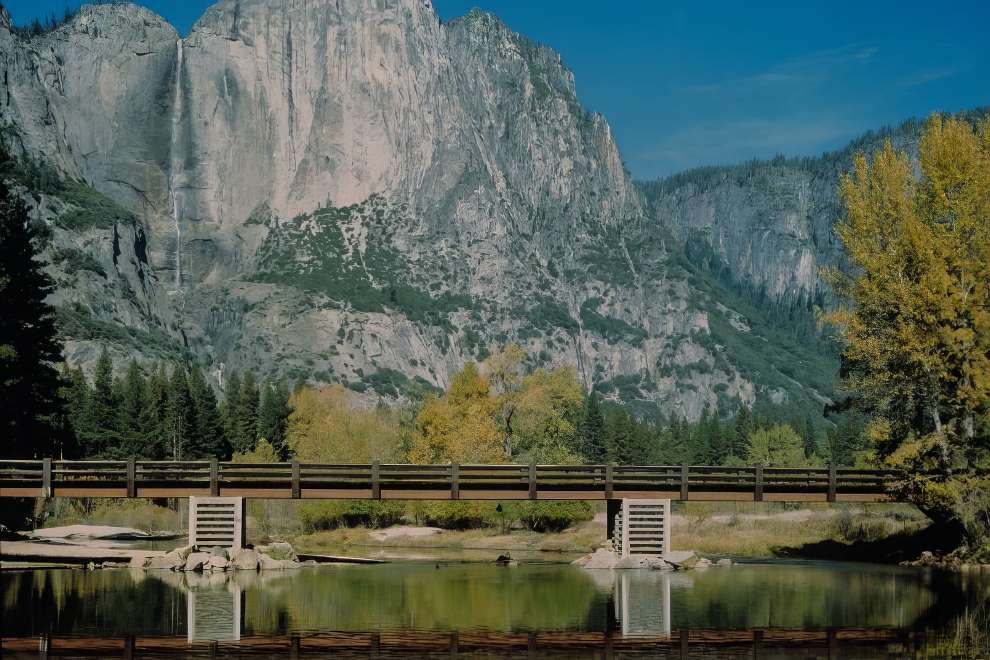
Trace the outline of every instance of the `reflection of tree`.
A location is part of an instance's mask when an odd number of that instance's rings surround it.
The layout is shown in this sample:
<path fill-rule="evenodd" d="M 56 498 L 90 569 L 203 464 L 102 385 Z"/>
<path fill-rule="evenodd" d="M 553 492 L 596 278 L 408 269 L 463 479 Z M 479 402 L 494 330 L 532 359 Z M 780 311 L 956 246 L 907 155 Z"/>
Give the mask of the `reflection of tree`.
<path fill-rule="evenodd" d="M 396 565 L 385 567 L 338 567 L 301 572 L 299 578 L 247 593 L 245 608 L 246 629 L 254 633 L 283 632 L 286 622 L 295 630 L 454 629 L 485 628 L 496 631 L 582 629 L 592 609 L 602 610 L 604 598 L 586 573 L 565 567 L 532 566 L 504 567 L 476 564 L 438 568 L 427 565 Z"/>
<path fill-rule="evenodd" d="M 693 582 L 688 589 L 673 584 L 673 627 L 745 628 L 749 627 L 822 629 L 829 627 L 912 627 L 921 615 L 937 602 L 936 593 L 919 582 L 917 572 L 892 568 L 874 568 L 854 565 L 847 567 L 772 564 L 718 569 L 693 574 Z"/>
<path fill-rule="evenodd" d="M 0 576 L 0 591 L 2 595 L 2 629 L 4 633 L 21 635 L 64 634 L 185 634 L 186 601 L 184 593 L 158 580 L 134 580 L 128 571 L 37 570 L 33 571 L 3 572 Z"/>

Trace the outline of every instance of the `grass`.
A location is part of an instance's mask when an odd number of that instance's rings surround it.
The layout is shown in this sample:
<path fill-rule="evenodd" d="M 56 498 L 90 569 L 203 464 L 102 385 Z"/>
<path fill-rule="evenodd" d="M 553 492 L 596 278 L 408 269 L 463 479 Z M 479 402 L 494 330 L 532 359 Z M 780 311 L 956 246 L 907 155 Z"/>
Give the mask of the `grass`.
<path fill-rule="evenodd" d="M 57 498 L 47 504 L 47 515 L 43 527 L 55 527 L 78 524 L 104 525 L 139 529 L 146 532 L 159 531 L 183 532 L 186 528 L 185 500 L 180 500 L 179 510 L 158 506 L 147 500 L 110 498 L 69 500 Z"/>
<path fill-rule="evenodd" d="M 782 548 L 793 548 L 828 540 L 846 543 L 877 540 L 897 533 L 914 531 L 925 526 L 928 520 L 915 509 L 907 505 L 878 505 L 831 507 L 824 504 L 809 504 L 800 509 L 781 505 L 749 503 L 688 503 L 676 507 L 672 523 L 673 530 L 672 545 L 673 549 L 692 549 L 703 555 L 721 555 L 752 558 L 768 558 L 776 556 Z"/>
<path fill-rule="evenodd" d="M 443 530 L 428 536 L 389 536 L 382 540 L 372 537 L 373 530 L 362 528 L 343 528 L 296 536 L 292 541 L 297 550 L 318 553 L 341 549 L 386 548 L 477 550 L 506 551 L 535 551 L 553 553 L 590 553 L 605 540 L 605 531 L 603 523 L 587 522 L 557 533 L 542 533 L 520 530 L 512 530 L 508 533 L 502 533 L 498 528 L 484 528 L 459 531 Z"/>

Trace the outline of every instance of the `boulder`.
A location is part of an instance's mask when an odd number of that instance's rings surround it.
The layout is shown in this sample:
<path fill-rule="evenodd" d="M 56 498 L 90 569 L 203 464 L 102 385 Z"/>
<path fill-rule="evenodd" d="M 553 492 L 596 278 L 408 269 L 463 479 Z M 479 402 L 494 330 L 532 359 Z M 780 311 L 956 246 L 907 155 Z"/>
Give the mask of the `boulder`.
<path fill-rule="evenodd" d="M 659 555 L 629 555 L 631 556 L 619 559 L 615 566 L 616 569 L 644 569 L 659 568 L 660 565 L 666 563 Z"/>
<path fill-rule="evenodd" d="M 671 564 L 678 570 L 685 570 L 693 568 L 697 563 L 699 558 L 694 551 L 671 551 L 664 553 L 662 558 L 667 562 Z"/>
<path fill-rule="evenodd" d="M 260 553 L 258 556 L 258 568 L 261 570 L 277 570 L 282 569 L 281 560 L 275 559 L 264 553 Z"/>
<path fill-rule="evenodd" d="M 187 571 L 196 571 L 203 570 L 204 565 L 210 560 L 210 554 L 203 552 L 191 552 L 187 558 L 182 570 Z"/>
<path fill-rule="evenodd" d="M 192 546 L 185 546 L 187 547 L 177 548 L 166 553 L 165 557 L 169 559 L 175 567 L 179 567 L 184 565 L 192 551 Z"/>
<path fill-rule="evenodd" d="M 229 558 L 228 550 L 226 548 L 219 546 L 215 546 L 209 549 L 209 553 L 214 557 L 221 557 L 225 559 Z"/>
<path fill-rule="evenodd" d="M 228 559 L 226 557 L 219 555 L 213 555 L 209 560 L 208 566 L 210 570 L 218 570 L 220 571 L 227 570 L 229 563 Z M 204 570 L 208 567 L 204 566 Z"/>
<path fill-rule="evenodd" d="M 257 570 L 259 567 L 259 556 L 254 549 L 242 548 L 240 549 L 232 549 L 230 555 L 230 560 L 229 568 L 236 570 Z"/>
<path fill-rule="evenodd" d="M 599 548 L 592 554 L 578 560 L 586 569 L 610 569 L 615 568 L 619 558 L 615 553 L 603 548 Z"/>
<path fill-rule="evenodd" d="M 709 567 L 713 564 L 709 559 L 705 558 L 699 558 L 695 564 L 693 569 L 704 569 Z"/>
<path fill-rule="evenodd" d="M 148 570 L 174 570 L 183 565 L 175 562 L 174 558 L 167 555 L 151 557 L 145 565 L 144 567 Z"/>
<path fill-rule="evenodd" d="M 730 566 L 733 564 L 732 560 L 728 558 L 720 558 L 716 563 L 717 566 L 725 567 Z"/>
<path fill-rule="evenodd" d="M 131 558 L 129 563 L 129 567 L 134 568 L 147 568 L 152 558 L 147 556 L 136 555 Z"/>

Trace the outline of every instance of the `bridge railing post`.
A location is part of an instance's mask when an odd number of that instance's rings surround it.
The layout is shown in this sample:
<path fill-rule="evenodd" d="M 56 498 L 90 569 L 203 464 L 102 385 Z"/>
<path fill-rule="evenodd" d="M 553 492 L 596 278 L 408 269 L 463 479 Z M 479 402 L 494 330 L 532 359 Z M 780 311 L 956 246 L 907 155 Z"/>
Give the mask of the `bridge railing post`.
<path fill-rule="evenodd" d="M 451 483 L 450 496 L 452 500 L 459 500 L 459 463 L 453 462 L 450 467 L 451 473 Z"/>
<path fill-rule="evenodd" d="M 537 471 L 535 462 L 529 465 L 528 480 L 528 495 L 529 499 L 533 500 L 537 499 Z"/>
<path fill-rule="evenodd" d="M 754 501 L 759 502 L 763 502 L 764 474 L 764 466 L 758 464 L 755 468 L 755 478 Z"/>
<path fill-rule="evenodd" d="M 685 464 L 681 466 L 680 491 L 680 498 L 683 502 L 689 499 L 689 466 Z"/>
<path fill-rule="evenodd" d="M 834 462 L 830 462 L 828 466 L 828 481 L 827 502 L 836 502 L 837 486 L 837 474 L 836 467 Z"/>
<path fill-rule="evenodd" d="M 210 495 L 216 497 L 220 495 L 219 480 L 219 464 L 217 458 L 213 457 L 210 462 L 209 470 L 210 486 Z"/>
<path fill-rule="evenodd" d="M 301 470 L 300 465 L 298 461 L 293 461 L 291 464 L 291 495 L 293 499 L 301 499 L 301 478 L 300 480 Z"/>
<path fill-rule="evenodd" d="M 371 481 L 372 499 L 381 499 L 380 476 L 380 463 L 376 461 L 372 463 L 371 470 Z"/>
<path fill-rule="evenodd" d="M 42 497 L 47 499 L 52 496 L 52 458 L 44 458 L 42 462 Z"/>
<path fill-rule="evenodd" d="M 136 460 L 134 456 L 130 456 L 127 460 L 126 470 L 127 490 L 127 497 L 132 498 L 136 497 Z"/>
<path fill-rule="evenodd" d="M 605 499 L 608 500 L 613 499 L 614 491 L 614 466 L 608 463 L 605 467 Z"/>

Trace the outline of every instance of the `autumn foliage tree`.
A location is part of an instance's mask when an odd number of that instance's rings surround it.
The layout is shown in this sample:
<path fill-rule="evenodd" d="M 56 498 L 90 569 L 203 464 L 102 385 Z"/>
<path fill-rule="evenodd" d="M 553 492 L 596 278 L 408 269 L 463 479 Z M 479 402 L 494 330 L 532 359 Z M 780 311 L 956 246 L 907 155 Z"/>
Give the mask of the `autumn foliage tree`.
<path fill-rule="evenodd" d="M 929 121 L 919 147 L 920 178 L 908 156 L 894 150 L 889 141 L 871 160 L 859 154 L 853 172 L 843 179 L 841 191 L 848 212 L 836 229 L 853 267 L 846 272 L 831 272 L 832 283 L 848 304 L 829 316 L 844 340 L 843 373 L 846 385 L 870 419 L 866 432 L 882 462 L 904 471 L 903 491 L 935 519 L 959 525 L 972 543 L 986 538 L 990 532 L 990 323 L 990 115 L 974 127 L 964 120 L 934 115 Z"/>

